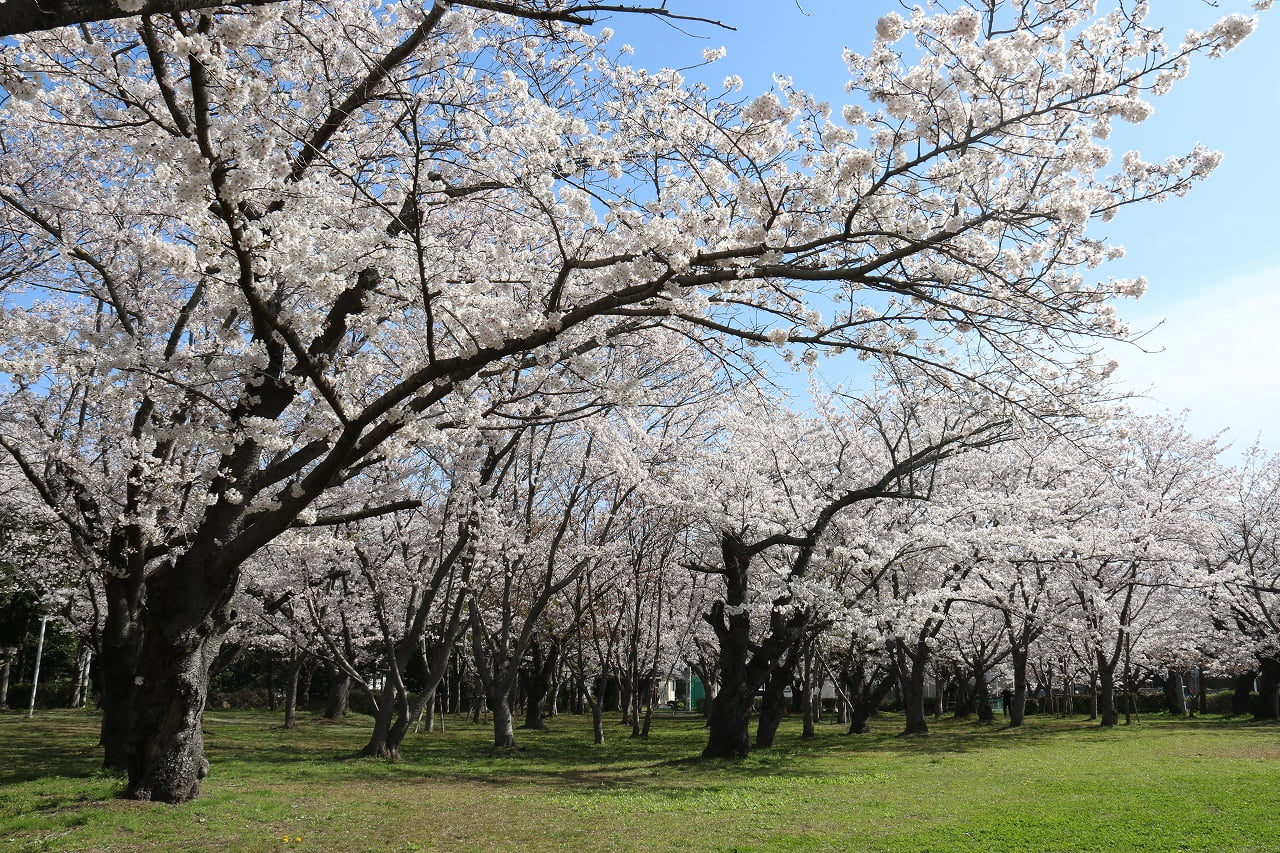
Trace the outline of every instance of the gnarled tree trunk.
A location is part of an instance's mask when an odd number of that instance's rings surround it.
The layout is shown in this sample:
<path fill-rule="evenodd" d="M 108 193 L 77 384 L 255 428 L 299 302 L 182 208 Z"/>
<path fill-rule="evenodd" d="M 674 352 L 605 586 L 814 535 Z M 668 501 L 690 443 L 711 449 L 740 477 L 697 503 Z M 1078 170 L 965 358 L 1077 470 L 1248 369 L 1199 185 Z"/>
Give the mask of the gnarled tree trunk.
<path fill-rule="evenodd" d="M 142 636 L 137 665 L 137 683 L 129 744 L 129 777 L 125 796 L 134 799 L 179 803 L 190 801 L 198 794 L 200 782 L 208 774 L 208 763 L 204 756 L 201 720 L 207 696 L 209 669 L 217 655 L 230 620 L 223 610 L 236 582 L 206 568 L 211 560 L 201 559 L 202 551 L 194 547 L 171 570 L 153 576 L 148 586 Z"/>

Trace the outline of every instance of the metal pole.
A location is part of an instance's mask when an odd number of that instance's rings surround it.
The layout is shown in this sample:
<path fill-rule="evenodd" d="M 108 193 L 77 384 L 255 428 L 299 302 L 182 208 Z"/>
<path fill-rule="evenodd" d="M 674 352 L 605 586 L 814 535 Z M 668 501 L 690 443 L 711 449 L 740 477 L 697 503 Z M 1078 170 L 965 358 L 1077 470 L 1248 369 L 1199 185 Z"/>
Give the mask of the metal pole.
<path fill-rule="evenodd" d="M 36 658 L 27 717 L 30 719 L 34 717 L 34 708 L 37 691 L 46 625 L 49 618 L 47 615 L 42 617 Z"/>

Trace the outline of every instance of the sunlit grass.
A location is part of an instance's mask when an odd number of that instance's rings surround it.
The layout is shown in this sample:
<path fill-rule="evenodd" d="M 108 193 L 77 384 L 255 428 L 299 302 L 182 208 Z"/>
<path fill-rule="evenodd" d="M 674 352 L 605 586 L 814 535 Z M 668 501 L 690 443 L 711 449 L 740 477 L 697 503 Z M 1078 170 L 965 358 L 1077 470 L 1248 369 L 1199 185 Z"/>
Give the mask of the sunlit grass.
<path fill-rule="evenodd" d="M 21 850 L 757 850 L 1280 851 L 1280 728 L 1214 718 L 1181 721 L 1158 717 L 1104 732 L 1086 721 L 1032 718 L 1022 731 L 943 719 L 928 738 L 900 739 L 900 719 L 882 717 L 869 736 L 847 737 L 835 725 L 820 725 L 817 739 L 804 743 L 794 720 L 784 724 L 776 748 L 737 762 L 695 760 L 705 733 L 695 716 L 661 716 L 647 741 L 628 738 L 628 728 L 612 727 L 605 746 L 591 744 L 589 719 L 557 716 L 550 732 L 517 732 L 521 749 L 495 753 L 486 728 L 448 717 L 445 733 L 409 735 L 401 762 L 352 758 L 368 735 L 367 717 L 339 725 L 309 720 L 293 732 L 281 729 L 278 715 L 217 711 L 204 717 L 212 771 L 197 802 L 171 808 L 116 800 L 121 781 L 97 770 L 96 717 L 84 712 L 0 716 L 0 850 Z"/>

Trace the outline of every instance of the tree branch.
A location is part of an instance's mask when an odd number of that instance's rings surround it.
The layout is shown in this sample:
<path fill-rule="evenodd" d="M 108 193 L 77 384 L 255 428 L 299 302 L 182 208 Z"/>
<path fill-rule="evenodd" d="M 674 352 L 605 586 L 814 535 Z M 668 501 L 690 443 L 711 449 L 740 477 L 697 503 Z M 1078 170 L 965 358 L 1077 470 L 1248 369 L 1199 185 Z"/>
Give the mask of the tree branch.
<path fill-rule="evenodd" d="M 407 499 L 376 507 L 369 507 L 361 510 L 324 516 L 317 516 L 312 522 L 305 522 L 296 519 L 291 526 L 296 527 L 309 527 L 330 526 L 384 515 L 408 509 L 414 509 L 422 506 L 422 501 Z"/>

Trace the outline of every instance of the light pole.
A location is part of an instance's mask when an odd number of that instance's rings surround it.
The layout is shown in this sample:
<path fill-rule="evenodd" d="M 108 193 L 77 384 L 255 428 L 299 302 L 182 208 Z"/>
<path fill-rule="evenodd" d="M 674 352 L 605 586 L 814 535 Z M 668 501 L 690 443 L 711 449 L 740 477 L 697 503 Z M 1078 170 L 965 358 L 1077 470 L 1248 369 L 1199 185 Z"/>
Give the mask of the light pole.
<path fill-rule="evenodd" d="M 27 717 L 29 719 L 33 718 L 34 714 L 34 708 L 37 690 L 46 627 L 49 617 L 46 615 L 41 617 L 41 624 L 31 690 L 29 706 Z"/>

